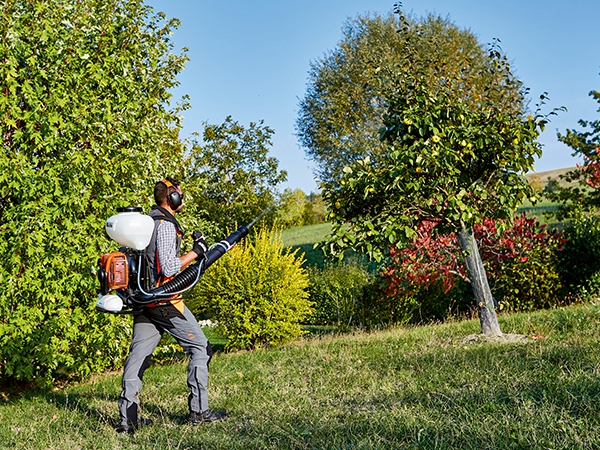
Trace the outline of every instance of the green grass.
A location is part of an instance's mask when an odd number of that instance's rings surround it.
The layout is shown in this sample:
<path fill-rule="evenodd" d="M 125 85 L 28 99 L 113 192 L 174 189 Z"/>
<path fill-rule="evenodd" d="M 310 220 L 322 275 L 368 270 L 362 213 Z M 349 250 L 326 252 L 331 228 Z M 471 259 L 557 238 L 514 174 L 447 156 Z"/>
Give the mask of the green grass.
<path fill-rule="evenodd" d="M 314 225 L 306 226 L 288 229 L 282 232 L 282 239 L 285 246 L 296 246 L 306 244 L 312 244 L 315 242 L 323 240 L 330 232 L 332 227 L 331 223 L 322 223 Z"/>
<path fill-rule="evenodd" d="M 115 434 L 116 402 L 120 387 L 120 373 L 111 373 L 94 377 L 91 381 L 48 392 L 25 392 L 11 396 L 4 392 L 0 401 L 0 449 L 435 449 L 600 449 L 600 314 L 598 305 L 581 305 L 529 314 L 501 315 L 500 322 L 504 333 L 516 333 L 528 336 L 528 341 L 513 343 L 484 342 L 464 339 L 480 330 L 478 320 L 369 333 L 324 334 L 278 348 L 236 353 L 217 353 L 211 364 L 210 397 L 212 407 L 230 412 L 228 420 L 194 428 L 183 423 L 187 410 L 187 389 L 185 383 L 185 364 L 151 367 L 146 373 L 142 396 L 144 415 L 154 420 L 154 426 L 142 429 L 134 437 Z"/>
<path fill-rule="evenodd" d="M 322 267 L 324 259 L 323 252 L 318 248 L 314 248 L 314 243 L 324 240 L 329 234 L 332 227 L 332 223 L 323 223 L 315 225 L 300 227 L 285 230 L 281 233 L 284 246 L 298 251 L 298 255 L 303 254 L 305 259 L 304 266 L 313 266 Z"/>

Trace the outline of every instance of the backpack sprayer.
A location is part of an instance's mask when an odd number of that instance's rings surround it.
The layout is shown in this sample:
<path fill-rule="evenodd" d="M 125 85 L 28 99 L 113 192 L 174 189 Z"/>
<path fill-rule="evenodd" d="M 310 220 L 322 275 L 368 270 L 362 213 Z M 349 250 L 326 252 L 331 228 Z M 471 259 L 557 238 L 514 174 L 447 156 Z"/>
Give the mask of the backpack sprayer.
<path fill-rule="evenodd" d="M 153 270 L 148 263 L 148 256 L 145 251 L 153 236 L 155 224 L 152 217 L 142 214 L 142 208 L 138 207 L 117 208 L 117 214 L 110 217 L 104 225 L 108 236 L 121 245 L 120 251 L 104 254 L 99 260 L 99 269 L 97 273 L 100 286 L 96 308 L 100 312 L 115 314 L 132 314 L 142 309 L 147 305 L 169 299 L 193 288 L 206 269 L 227 252 L 249 233 L 250 228 L 264 216 L 271 208 L 266 209 L 248 225 L 243 225 L 219 242 L 212 245 L 202 259 L 198 260 L 187 267 L 175 277 L 156 288 L 153 274 Z"/>

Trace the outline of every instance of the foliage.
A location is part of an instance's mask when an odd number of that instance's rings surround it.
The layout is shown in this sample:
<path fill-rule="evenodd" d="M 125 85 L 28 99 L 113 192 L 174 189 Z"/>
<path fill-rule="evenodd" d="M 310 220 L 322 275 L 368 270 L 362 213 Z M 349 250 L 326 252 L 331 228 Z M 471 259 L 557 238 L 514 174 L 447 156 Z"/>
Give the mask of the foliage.
<path fill-rule="evenodd" d="M 383 273 L 384 277 L 388 280 L 388 293 L 393 296 L 400 294 L 412 294 L 413 288 L 421 286 L 431 286 L 439 281 L 446 293 L 456 284 L 456 274 L 465 277 L 464 268 L 459 260 L 459 256 L 457 239 L 455 233 L 438 235 L 434 235 L 434 230 L 437 224 L 432 221 L 425 221 L 419 224 L 412 241 L 402 247 L 392 245 L 390 251 L 390 261 Z"/>
<path fill-rule="evenodd" d="M 398 294 L 394 296 L 388 295 L 383 297 L 384 301 L 392 307 L 393 314 L 391 324 L 409 324 L 420 325 L 474 317 L 476 313 L 473 303 L 473 295 L 471 285 L 465 279 L 458 279 L 452 288 L 448 292 L 439 280 L 418 286 L 413 286 L 410 292 Z"/>
<path fill-rule="evenodd" d="M 277 209 L 278 223 L 284 229 L 318 224 L 325 222 L 326 213 L 326 209 L 321 195 L 312 193 L 307 196 L 302 190 L 298 189 L 293 190 L 286 188 L 280 197 Z"/>
<path fill-rule="evenodd" d="M 281 227 L 285 229 L 303 226 L 303 215 L 306 199 L 306 195 L 302 190 L 298 189 L 292 190 L 287 187 L 281 195 L 277 208 L 278 222 Z"/>
<path fill-rule="evenodd" d="M 228 116 L 221 125 L 204 124 L 204 131 L 200 141 L 198 134 L 192 143 L 186 163 L 184 179 L 200 218 L 218 225 L 221 235 L 229 228 L 250 222 L 262 211 L 275 202 L 276 186 L 287 179 L 287 172 L 278 170 L 278 160 L 268 156 L 273 130 L 261 122 L 257 123 L 251 122 L 247 128 Z"/>
<path fill-rule="evenodd" d="M 534 173 L 527 176 L 527 179 L 536 195 L 540 194 L 544 189 L 545 187 L 544 183 L 539 175 Z"/>
<path fill-rule="evenodd" d="M 0 281 L 4 287 L 0 301 L 0 378 L 45 381 L 75 373 L 83 375 L 119 365 L 127 345 L 129 326 L 126 320 L 94 312 L 96 293 L 95 266 L 100 254 L 112 248 L 102 226 L 118 206 L 141 205 L 148 208 L 152 184 L 180 164 L 183 149 L 178 140 L 179 112 L 185 105 L 171 109 L 169 89 L 177 84 L 175 77 L 182 70 L 187 57 L 171 53 L 170 35 L 179 22 L 167 21 L 137 0 L 35 1 L 2 1 L 0 24 L 3 36 L 0 42 L 0 90 L 2 151 L 0 155 Z"/>
<path fill-rule="evenodd" d="M 498 224 L 487 219 L 476 228 L 481 244 L 482 259 L 487 263 L 486 268 L 492 284 L 492 291 L 503 309 L 514 311 L 527 311 L 561 305 L 561 285 L 556 259 L 563 250 L 565 242 L 564 236 L 555 230 L 548 230 L 545 225 L 541 225 L 534 219 L 522 215 L 517 217 L 509 228 L 502 235 L 498 233 Z"/>
<path fill-rule="evenodd" d="M 391 242 L 406 241 L 414 234 L 414 230 L 422 220 L 436 220 L 441 232 L 455 231 L 464 225 L 468 228 L 485 217 L 509 219 L 518 206 L 531 192 L 531 187 L 521 173 L 530 169 L 535 157 L 541 154 L 540 145 L 536 140 L 543 121 L 540 117 L 523 117 L 512 109 L 517 105 L 511 105 L 505 109 L 492 98 L 476 109 L 468 110 L 466 104 L 451 97 L 458 94 L 459 86 L 454 86 L 455 91 L 428 92 L 426 87 L 415 77 L 417 70 L 406 74 L 407 82 L 415 83 L 411 94 L 397 97 L 391 105 L 387 124 L 381 135 L 389 146 L 388 154 L 378 158 L 365 158 L 347 169 L 340 189 L 325 183 L 323 194 L 326 201 L 333 206 L 331 217 L 335 224 L 331 250 L 338 251 L 350 245 L 379 258 Z M 488 86 L 493 91 L 513 82 L 507 73 L 507 79 L 498 79 L 498 85 Z M 497 55 L 492 51 L 490 64 L 494 64 Z M 400 91 L 391 91 L 390 96 L 399 95 Z"/>
<path fill-rule="evenodd" d="M 557 255 L 561 255 L 565 241 L 560 233 L 550 230 L 533 219 L 521 215 L 516 217 L 510 226 L 501 234 L 498 229 L 506 227 L 488 219 L 474 225 L 474 232 L 494 297 L 503 309 L 514 310 L 532 310 L 556 305 L 560 300 L 561 282 L 556 264 Z M 443 318 L 452 308 L 465 311 L 463 280 L 467 280 L 465 269 L 458 258 L 459 246 L 455 234 L 435 235 L 435 222 L 424 222 L 417 231 L 414 240 L 402 248 L 392 247 L 390 263 L 384 273 L 388 286 L 388 294 L 396 298 L 410 297 L 418 301 L 421 320 Z M 440 300 L 439 306 L 431 300 L 432 295 Z M 419 305 L 423 301 L 429 302 L 430 306 Z"/>
<path fill-rule="evenodd" d="M 295 339 L 302 334 L 300 324 L 312 313 L 311 303 L 307 298 L 308 274 L 301 268 L 302 259 L 296 257 L 296 253 L 284 249 L 280 238 L 276 233 L 263 228 L 252 237 L 245 240 L 225 255 L 204 274 L 194 291 L 193 298 L 187 302 L 192 312 L 199 315 L 209 313 L 215 316 L 211 319 L 218 323 L 216 331 L 228 338 L 227 349 L 246 349 L 278 344 Z"/>
<path fill-rule="evenodd" d="M 482 99 L 481 93 L 487 90 L 486 97 L 490 96 L 488 88 L 493 75 L 489 73 L 490 60 L 472 32 L 458 27 L 447 19 L 430 15 L 421 19 L 401 15 L 399 20 L 390 14 L 386 16 L 360 16 L 344 24 L 342 39 L 336 48 L 311 64 L 306 94 L 300 103 L 296 126 L 299 138 L 309 158 L 314 161 L 319 179 L 337 188 L 343 175 L 343 168 L 367 156 L 373 157 L 386 154 L 387 148 L 378 140 L 378 131 L 382 127 L 390 98 L 388 83 L 398 78 L 396 72 L 410 73 L 417 65 L 422 76 L 419 82 L 436 91 L 450 80 L 458 80 L 458 88 L 463 94 L 461 100 L 476 108 Z M 509 104 L 519 97 L 520 83 L 503 85 L 494 100 L 505 98 Z M 413 87 L 409 79 L 403 79 L 395 83 L 399 98 Z"/>
<path fill-rule="evenodd" d="M 309 269 L 309 289 L 310 299 L 314 304 L 314 312 L 307 323 L 320 325 L 333 324 L 343 328 L 363 322 L 364 304 L 370 290 L 374 288 L 375 278 L 364 266 L 355 261 L 347 264 L 328 265 L 322 269 L 314 267 Z"/>
<path fill-rule="evenodd" d="M 598 280 L 600 268 L 600 229 L 598 225 L 597 215 L 600 204 L 600 120 L 578 120 L 582 130 L 567 129 L 565 134 L 558 133 L 558 139 L 573 149 L 573 156 L 583 156 L 583 164 L 578 164 L 576 169 L 560 175 L 561 185 L 555 180 L 545 192 L 545 196 L 550 200 L 563 206 L 557 211 L 553 211 L 552 215 L 568 224 L 564 230 L 566 241 L 565 247 L 559 256 L 559 265 L 562 281 L 568 296 L 586 296 L 600 291 Z M 591 91 L 590 95 L 600 104 L 600 91 Z"/>
<path fill-rule="evenodd" d="M 305 205 L 303 213 L 303 224 L 306 226 L 318 224 L 325 222 L 327 214 L 327 209 L 321 194 L 310 193 L 307 198 L 307 202 Z"/>
<path fill-rule="evenodd" d="M 560 221 L 574 214 L 578 214 L 577 210 L 596 212 L 600 206 L 600 119 L 595 120 L 579 120 L 582 131 L 567 129 L 565 134 L 558 133 L 558 139 L 573 149 L 573 156 L 583 157 L 583 165 L 578 164 L 576 169 L 570 171 L 560 176 L 561 180 L 565 181 L 570 184 L 552 182 L 544 195 L 551 201 L 562 204 L 563 208 L 555 214 Z M 600 104 L 600 92 L 591 90 L 590 95 Z"/>
<path fill-rule="evenodd" d="M 565 241 L 564 248 L 558 256 L 558 263 L 562 282 L 568 294 L 575 296 L 581 295 L 587 292 L 592 293 L 600 292 L 597 279 L 600 274 L 600 225 L 596 216 L 578 211 L 563 230 Z"/>

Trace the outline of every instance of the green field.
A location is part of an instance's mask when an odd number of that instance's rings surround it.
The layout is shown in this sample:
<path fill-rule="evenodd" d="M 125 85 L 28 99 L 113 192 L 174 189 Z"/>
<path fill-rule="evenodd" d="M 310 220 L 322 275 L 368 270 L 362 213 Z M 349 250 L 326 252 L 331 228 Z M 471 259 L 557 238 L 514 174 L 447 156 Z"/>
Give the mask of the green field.
<path fill-rule="evenodd" d="M 332 227 L 331 223 L 323 223 L 314 225 L 289 229 L 282 231 L 282 238 L 284 246 L 298 251 L 298 255 L 303 254 L 306 261 L 304 266 L 313 266 L 322 267 L 324 258 L 323 253 L 319 248 L 314 248 L 314 244 L 324 240 L 330 232 Z"/>
<path fill-rule="evenodd" d="M 350 334 L 315 332 L 287 346 L 233 353 L 223 352 L 224 341 L 207 328 L 206 332 L 219 350 L 211 363 L 210 396 L 212 408 L 228 410 L 228 420 L 194 428 L 184 423 L 187 409 L 186 361 L 152 366 L 145 374 L 142 400 L 143 416 L 153 418 L 154 426 L 141 429 L 133 436 L 115 434 L 120 372 L 102 374 L 78 383 L 74 382 L 46 391 L 34 391 L 15 386 L 0 391 L 0 450 L 59 449 L 436 449 L 593 449 L 600 447 L 600 302 L 526 314 L 500 314 L 499 319 L 505 338 L 494 342 L 482 339 L 478 320 Z M 312 245 L 328 236 L 330 223 L 282 231 L 284 245 L 307 253 L 307 260 L 318 265 L 323 256 Z"/>
<path fill-rule="evenodd" d="M 229 411 L 228 420 L 194 428 L 183 423 L 187 410 L 187 389 L 185 383 L 185 363 L 148 368 L 142 398 L 144 416 L 154 419 L 154 426 L 140 429 L 134 437 L 114 433 L 117 414 L 116 402 L 120 387 L 120 373 L 97 375 L 92 380 L 45 392 L 3 392 L 0 401 L 0 449 L 245 449 L 600 449 L 600 305 L 589 304 L 527 314 L 499 315 L 506 340 L 486 342 L 480 338 L 478 320 L 367 333 L 338 334 L 309 337 L 283 347 L 236 353 L 217 353 L 211 364 L 210 399 L 212 407 Z"/>

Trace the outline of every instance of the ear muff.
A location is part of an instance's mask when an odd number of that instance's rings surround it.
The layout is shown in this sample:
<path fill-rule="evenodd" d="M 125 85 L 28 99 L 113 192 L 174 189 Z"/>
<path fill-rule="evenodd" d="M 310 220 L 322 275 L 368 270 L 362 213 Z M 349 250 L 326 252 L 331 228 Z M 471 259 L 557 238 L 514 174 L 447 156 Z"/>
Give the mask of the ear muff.
<path fill-rule="evenodd" d="M 168 201 L 172 208 L 175 210 L 181 206 L 183 202 L 183 198 L 181 194 L 177 191 L 174 185 L 169 181 L 169 180 L 165 179 L 161 181 L 170 191 L 171 187 L 174 191 L 168 194 Z"/>

